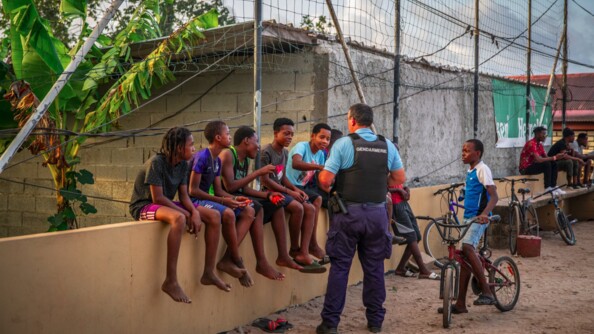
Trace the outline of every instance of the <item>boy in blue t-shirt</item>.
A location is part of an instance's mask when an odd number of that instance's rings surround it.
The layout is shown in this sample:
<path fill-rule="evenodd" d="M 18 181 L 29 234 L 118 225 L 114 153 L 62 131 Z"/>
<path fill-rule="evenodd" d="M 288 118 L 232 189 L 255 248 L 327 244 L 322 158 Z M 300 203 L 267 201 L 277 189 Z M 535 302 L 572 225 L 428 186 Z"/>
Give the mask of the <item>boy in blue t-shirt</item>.
<path fill-rule="evenodd" d="M 323 202 L 327 202 L 327 194 L 319 190 L 317 186 L 317 173 L 323 169 L 326 158 L 324 151 L 329 143 L 331 135 L 331 129 L 326 123 L 318 123 L 313 128 L 310 141 L 297 143 L 290 151 L 287 163 L 286 172 L 287 179 L 294 185 L 305 192 L 308 196 L 310 202 L 315 206 L 314 226 L 309 248 L 309 252 L 317 258 L 324 259 L 325 255 L 324 251 L 318 244 L 316 235 L 319 212 Z"/>
<path fill-rule="evenodd" d="M 488 217 L 497 204 L 498 197 L 490 168 L 481 160 L 484 150 L 483 142 L 476 139 L 470 139 L 463 144 L 462 159 L 465 164 L 469 164 L 470 168 L 467 172 L 466 183 L 464 220 L 470 219 L 478 216 L 478 224 L 471 224 L 462 242 L 462 251 L 473 269 L 470 273 L 465 267 L 461 265 L 459 296 L 452 308 L 452 313 L 467 313 L 466 302 L 466 294 L 471 275 L 475 275 L 479 281 L 482 292 L 473 304 L 478 305 L 493 305 L 496 301 L 486 279 L 482 265 L 476 253 L 476 248 L 489 223 Z"/>

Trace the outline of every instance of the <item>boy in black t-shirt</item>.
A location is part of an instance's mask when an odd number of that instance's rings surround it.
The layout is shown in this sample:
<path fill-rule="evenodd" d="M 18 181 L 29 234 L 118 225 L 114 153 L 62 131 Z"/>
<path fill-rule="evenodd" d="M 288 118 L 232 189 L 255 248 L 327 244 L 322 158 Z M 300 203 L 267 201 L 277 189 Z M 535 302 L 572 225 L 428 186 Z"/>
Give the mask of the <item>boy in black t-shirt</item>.
<path fill-rule="evenodd" d="M 548 156 L 551 157 L 561 153 L 565 153 L 562 158 L 556 161 L 557 169 L 558 171 L 562 170 L 567 172 L 568 187 L 579 188 L 577 185 L 578 181 L 578 173 L 580 166 L 584 166 L 584 162 L 581 159 L 574 157 L 569 144 L 575 140 L 575 135 L 574 131 L 566 127 L 563 131 L 563 138 L 558 141 L 549 149 Z"/>

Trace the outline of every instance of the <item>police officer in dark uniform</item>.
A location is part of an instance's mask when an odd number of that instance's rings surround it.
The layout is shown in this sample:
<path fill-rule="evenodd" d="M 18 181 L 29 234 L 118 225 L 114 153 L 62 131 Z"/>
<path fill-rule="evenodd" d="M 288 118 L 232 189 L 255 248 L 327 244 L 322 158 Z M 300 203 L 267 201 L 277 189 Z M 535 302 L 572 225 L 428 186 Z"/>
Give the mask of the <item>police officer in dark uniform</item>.
<path fill-rule="evenodd" d="M 348 118 L 349 135 L 338 140 L 332 148 L 324 169 L 319 176 L 319 185 L 322 190 L 331 192 L 332 209 L 326 251 L 330 258 L 331 265 L 324 305 L 321 315 L 323 321 L 316 329 L 316 333 L 337 333 L 337 329 L 345 302 L 349 271 L 356 250 L 364 273 L 363 288 L 363 299 L 369 331 L 380 333 L 385 314 L 384 304 L 386 296 L 384 277 L 384 259 L 389 258 L 392 250 L 392 236 L 388 228 L 389 224 L 385 204 L 387 187 L 404 183 L 405 175 L 401 159 L 393 143 L 381 136 L 376 136 L 370 128 L 373 122 L 373 110 L 366 104 L 355 104 L 349 108 Z M 338 197 L 342 201 L 337 204 Z"/>

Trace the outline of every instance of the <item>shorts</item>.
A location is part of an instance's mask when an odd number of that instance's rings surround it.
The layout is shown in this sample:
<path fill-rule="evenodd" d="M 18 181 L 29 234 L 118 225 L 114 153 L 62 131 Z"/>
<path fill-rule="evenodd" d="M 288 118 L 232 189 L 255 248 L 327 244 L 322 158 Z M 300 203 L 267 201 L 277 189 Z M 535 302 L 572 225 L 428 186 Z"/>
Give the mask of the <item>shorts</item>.
<path fill-rule="evenodd" d="M 308 202 L 313 203 L 318 197 L 322 198 L 322 207 L 327 208 L 328 195 L 324 192 L 313 186 L 307 187 L 295 186 L 299 189 L 305 192 L 308 196 L 309 197 Z"/>
<path fill-rule="evenodd" d="M 489 225 L 490 224 L 483 224 L 473 223 L 468 229 L 465 236 L 461 241 L 463 244 L 467 244 L 472 245 L 476 249 L 481 239 Z"/>
<path fill-rule="evenodd" d="M 247 197 L 252 201 L 252 205 L 256 214 L 262 209 L 264 210 L 263 215 L 263 223 L 265 224 L 271 221 L 273 214 L 283 206 L 277 206 L 275 205 L 267 199 L 253 197 L 251 196 L 246 196 L 241 193 L 236 193 L 233 195 L 239 196 L 243 196 Z"/>
<path fill-rule="evenodd" d="M 156 220 L 156 213 L 159 208 L 163 207 L 164 206 L 159 204 L 153 203 L 145 205 L 142 209 L 141 208 L 139 220 L 141 221 L 146 220 Z M 184 206 L 179 202 L 174 201 L 173 203 L 177 206 L 185 210 Z M 196 208 L 200 205 L 197 203 L 193 203 Z"/>
<path fill-rule="evenodd" d="M 396 235 L 401 236 L 405 238 L 408 244 L 421 241 L 422 237 L 417 221 L 408 202 L 404 201 L 393 205 L 393 214 L 396 222 L 397 230 L 395 233 Z"/>
<path fill-rule="evenodd" d="M 194 200 L 193 203 L 200 206 L 218 211 L 220 213 L 221 217 L 226 209 L 231 209 L 235 215 L 236 216 L 237 216 L 242 212 L 243 208 L 241 207 L 235 208 L 237 209 L 232 209 L 222 204 L 215 202 L 207 200 Z"/>

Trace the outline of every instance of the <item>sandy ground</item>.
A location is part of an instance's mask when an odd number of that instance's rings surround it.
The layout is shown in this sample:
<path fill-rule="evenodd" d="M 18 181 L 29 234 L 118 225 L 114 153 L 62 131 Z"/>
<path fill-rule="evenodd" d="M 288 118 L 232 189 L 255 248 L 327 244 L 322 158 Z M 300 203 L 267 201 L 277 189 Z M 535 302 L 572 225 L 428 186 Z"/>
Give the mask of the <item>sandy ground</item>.
<path fill-rule="evenodd" d="M 438 282 L 397 276 L 390 274 L 386 276 L 387 299 L 385 305 L 387 312 L 383 328 L 383 333 L 453 333 L 594 333 L 594 222 L 581 222 L 574 226 L 578 243 L 574 246 L 567 246 L 558 235 L 544 231 L 540 257 L 532 258 L 514 257 L 521 273 L 521 288 L 519 302 L 513 310 L 505 313 L 500 312 L 493 306 L 472 306 L 472 302 L 476 297 L 470 292 L 467 301 L 469 313 L 460 315 L 454 315 L 450 330 L 443 329 L 441 317 L 435 310 L 442 304 L 439 298 Z M 295 326 L 291 333 L 315 333 L 315 328 L 320 322 L 320 313 L 324 297 L 318 297 L 304 304 L 267 316 L 272 319 L 282 316 Z M 349 287 L 346 305 L 339 328 L 340 333 L 368 333 L 361 298 L 362 285 Z M 264 333 L 259 329 L 246 324 L 229 333 Z M 510 254 L 505 250 L 493 250 L 493 259 L 499 256 Z"/>

